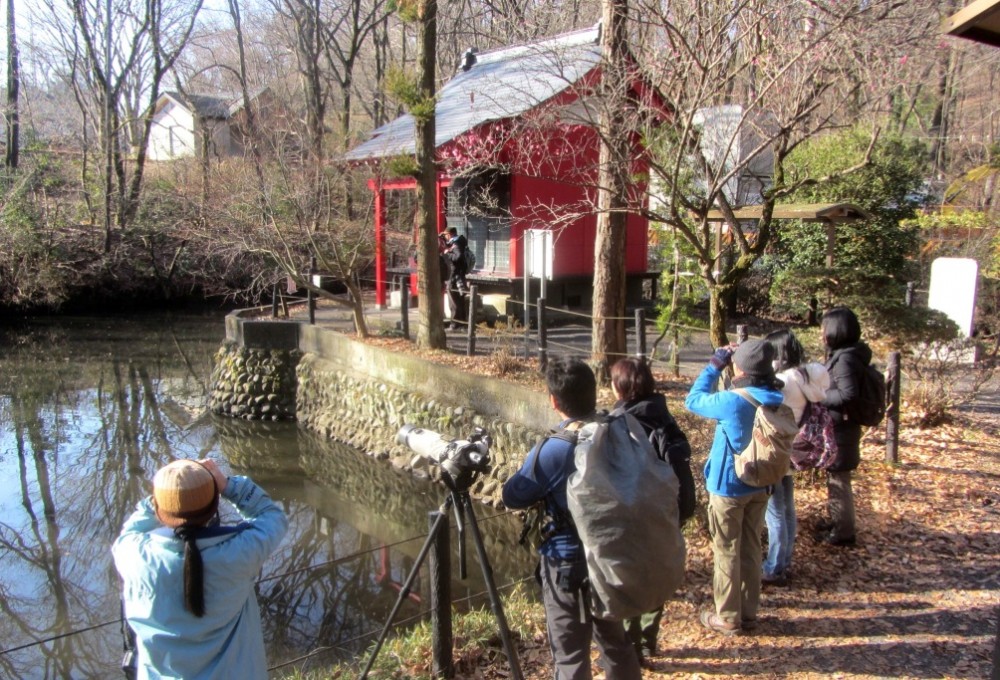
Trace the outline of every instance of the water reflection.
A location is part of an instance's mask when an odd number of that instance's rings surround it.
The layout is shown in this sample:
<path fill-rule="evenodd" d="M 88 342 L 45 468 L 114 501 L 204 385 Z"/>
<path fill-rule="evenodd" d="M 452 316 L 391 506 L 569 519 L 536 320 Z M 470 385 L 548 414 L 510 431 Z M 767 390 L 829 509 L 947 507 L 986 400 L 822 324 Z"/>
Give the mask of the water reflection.
<path fill-rule="evenodd" d="M 223 337 L 222 319 L 218 317 L 47 320 L 0 332 L 0 585 L 0 678 L 115 677 L 120 657 L 118 582 L 108 548 L 128 513 L 147 492 L 151 473 L 173 458 L 214 457 L 231 470 L 252 476 L 284 507 L 292 523 L 287 540 L 264 567 L 259 592 L 270 663 L 278 664 L 326 647 L 331 651 L 311 658 L 312 665 L 364 649 L 390 609 L 427 532 L 427 513 L 442 503 L 445 490 L 372 463 L 363 455 L 300 431 L 294 424 L 259 424 L 217 419 L 204 412 L 203 403 L 212 357 Z M 531 557 L 517 545 L 514 520 L 477 506 L 476 510 L 499 585 L 524 577 Z M 483 580 L 470 543 L 469 579 L 452 587 L 455 598 L 483 592 Z M 426 608 L 424 591 L 418 587 L 397 618 L 414 617 Z"/>

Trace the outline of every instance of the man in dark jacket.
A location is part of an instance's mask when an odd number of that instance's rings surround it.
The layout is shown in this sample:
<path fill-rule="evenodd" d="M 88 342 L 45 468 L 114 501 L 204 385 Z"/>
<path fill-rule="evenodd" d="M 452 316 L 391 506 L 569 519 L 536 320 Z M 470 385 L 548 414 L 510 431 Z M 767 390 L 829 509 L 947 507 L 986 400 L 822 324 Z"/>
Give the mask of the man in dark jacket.
<path fill-rule="evenodd" d="M 452 265 L 451 287 L 456 288 L 462 292 L 467 292 L 468 286 L 466 279 L 468 272 L 468 263 L 466 257 L 468 246 L 467 238 L 463 235 L 459 235 L 455 226 L 447 229 L 446 253 Z"/>
<path fill-rule="evenodd" d="M 860 462 L 861 425 L 849 415 L 857 403 L 863 373 L 872 360 L 872 350 L 860 339 L 861 333 L 859 321 L 853 311 L 845 307 L 838 307 L 825 312 L 821 324 L 821 335 L 827 350 L 827 368 L 831 383 L 823 403 L 831 413 L 838 450 L 836 462 L 828 469 L 827 481 L 829 521 L 818 523 L 819 540 L 835 546 L 850 546 L 856 543 L 856 524 L 851 477 Z"/>
<path fill-rule="evenodd" d="M 557 435 L 546 438 L 529 453 L 522 467 L 503 485 L 502 500 L 509 509 L 525 509 L 543 501 L 546 517 L 542 532 L 545 539 L 539 547 L 540 563 L 536 575 L 541 585 L 556 679 L 561 680 L 587 680 L 591 678 L 590 642 L 592 638 L 600 650 L 607 680 L 638 680 L 641 676 L 638 660 L 621 622 L 593 618 L 586 603 L 585 583 L 587 568 L 583 545 L 573 524 L 567 502 L 567 482 L 576 469 L 574 457 L 575 437 L 564 438 Z M 545 374 L 552 406 L 562 419 L 556 431 L 581 425 L 581 421 L 593 419 L 596 406 L 596 379 L 590 367 L 578 359 L 560 359 L 549 363 Z"/>
<path fill-rule="evenodd" d="M 451 267 L 447 285 L 447 292 L 452 310 L 452 322 L 447 326 L 452 329 L 465 322 L 468 318 L 464 294 L 468 292 L 468 284 L 466 278 L 468 271 L 468 266 L 466 258 L 466 251 L 468 247 L 468 241 L 464 235 L 458 235 L 456 227 L 449 227 L 447 231 L 441 234 L 445 242 L 443 254 Z"/>

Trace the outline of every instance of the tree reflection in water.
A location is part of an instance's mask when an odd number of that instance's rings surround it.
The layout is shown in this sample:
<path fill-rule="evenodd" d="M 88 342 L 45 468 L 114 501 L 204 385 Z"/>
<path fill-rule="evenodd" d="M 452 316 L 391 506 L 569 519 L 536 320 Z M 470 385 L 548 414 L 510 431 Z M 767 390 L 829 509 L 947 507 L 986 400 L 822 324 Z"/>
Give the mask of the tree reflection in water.
<path fill-rule="evenodd" d="M 331 651 L 311 658 L 307 665 L 356 654 L 367 647 L 397 597 L 396 586 L 405 579 L 427 531 L 427 514 L 444 500 L 444 488 L 400 474 L 353 450 L 310 435 L 291 424 L 266 424 L 216 419 L 203 410 L 212 357 L 222 339 L 223 321 L 218 317 L 41 320 L 0 334 L 0 409 L 0 574 L 0 653 L 0 678 L 116 677 L 121 656 L 119 584 L 108 549 L 125 518 L 146 493 L 152 473 L 173 458 L 214 457 L 232 472 L 251 475 L 284 507 L 292 523 L 287 540 L 264 567 L 258 588 L 270 664 L 277 664 L 327 646 Z M 522 578 L 530 572 L 531 555 L 516 545 L 517 528 L 510 517 L 487 518 L 491 510 L 476 508 L 499 585 Z M 470 541 L 468 581 L 452 587 L 456 598 L 485 590 Z M 401 620 L 423 611 L 419 589 L 397 618 Z M 229 508 L 223 519 L 236 517 Z"/>

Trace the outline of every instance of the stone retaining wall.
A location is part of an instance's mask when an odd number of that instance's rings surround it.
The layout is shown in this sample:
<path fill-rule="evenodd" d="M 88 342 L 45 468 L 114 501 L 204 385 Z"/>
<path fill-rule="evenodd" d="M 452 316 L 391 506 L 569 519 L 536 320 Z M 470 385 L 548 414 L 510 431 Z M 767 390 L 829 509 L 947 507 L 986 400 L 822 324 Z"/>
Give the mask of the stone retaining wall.
<path fill-rule="evenodd" d="M 211 403 L 212 412 L 237 418 L 268 420 L 296 419 L 309 430 L 347 444 L 398 469 L 438 479 L 438 467 L 416 459 L 413 451 L 396 443 L 396 434 L 405 423 L 436 431 L 448 439 L 466 439 L 478 425 L 493 437 L 491 473 L 479 477 L 470 492 L 480 500 L 495 505 L 499 504 L 501 484 L 518 468 L 525 454 L 543 436 L 555 417 L 545 394 L 375 347 L 320 327 L 294 323 L 250 320 L 233 313 L 227 319 L 227 340 L 216 355 Z"/>
<path fill-rule="evenodd" d="M 396 434 L 404 424 L 411 424 L 438 432 L 447 438 L 467 438 L 476 426 L 482 427 L 494 438 L 491 450 L 492 470 L 488 476 L 480 476 L 470 491 L 486 503 L 499 504 L 500 485 L 519 467 L 524 455 L 543 434 L 538 429 L 511 422 L 499 416 L 480 413 L 473 409 L 426 396 L 379 380 L 348 375 L 337 364 L 307 353 L 298 364 L 298 416 L 300 424 L 323 435 L 346 443 L 375 458 L 388 461 L 397 468 L 438 479 L 438 467 L 416 457 L 412 450 L 395 442 Z"/>
<path fill-rule="evenodd" d="M 279 349 L 258 349 L 245 347 L 236 342 L 226 341 L 215 355 L 209 406 L 213 413 L 251 420 L 294 420 L 296 416 L 296 382 L 295 367 L 302 353 L 297 350 Z"/>

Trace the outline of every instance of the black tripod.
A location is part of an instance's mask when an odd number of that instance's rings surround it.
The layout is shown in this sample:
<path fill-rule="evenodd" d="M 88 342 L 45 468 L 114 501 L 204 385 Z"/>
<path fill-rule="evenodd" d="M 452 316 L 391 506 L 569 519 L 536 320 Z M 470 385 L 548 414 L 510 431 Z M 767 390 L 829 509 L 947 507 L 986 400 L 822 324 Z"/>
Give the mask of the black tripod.
<path fill-rule="evenodd" d="M 425 542 L 418 554 L 415 562 L 384 625 L 380 635 L 364 669 L 360 676 L 361 680 L 366 678 L 387 636 L 393 622 L 403 602 L 408 596 L 422 564 L 442 527 L 447 527 L 446 520 L 449 508 L 454 510 L 459 539 L 460 578 L 464 580 L 466 576 L 464 529 L 466 521 L 471 528 L 474 542 L 489 596 L 492 611 L 497 623 L 505 653 L 509 662 L 512 680 L 523 680 L 517 655 L 512 642 L 510 632 L 494 581 L 492 568 L 489 562 L 474 512 L 467 485 L 458 490 L 453 486 L 436 517 Z"/>

